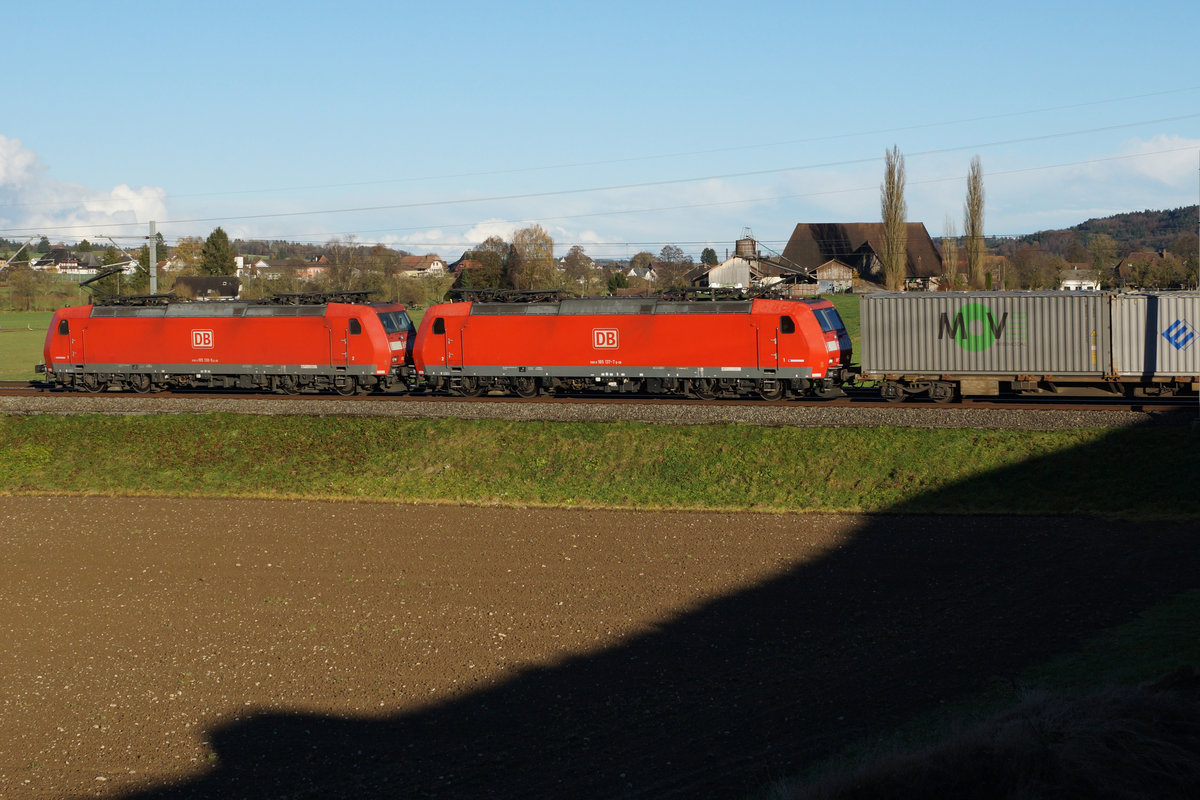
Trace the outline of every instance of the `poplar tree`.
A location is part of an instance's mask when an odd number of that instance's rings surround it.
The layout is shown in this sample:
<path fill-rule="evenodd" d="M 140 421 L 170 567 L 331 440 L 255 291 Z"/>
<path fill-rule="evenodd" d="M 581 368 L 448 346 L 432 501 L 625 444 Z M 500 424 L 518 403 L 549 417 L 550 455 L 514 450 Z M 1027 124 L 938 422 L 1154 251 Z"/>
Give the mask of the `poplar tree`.
<path fill-rule="evenodd" d="M 944 222 L 944 233 L 942 239 L 942 248 L 941 253 L 946 284 L 950 288 L 955 288 L 958 283 L 958 237 L 954 220 L 947 212 Z"/>
<path fill-rule="evenodd" d="M 905 176 L 904 159 L 895 145 L 891 150 L 885 152 L 885 177 L 881 189 L 881 208 L 883 235 L 881 258 L 886 286 L 889 290 L 903 289 L 907 263 L 906 253 L 907 249 L 906 204 L 904 198 Z"/>
<path fill-rule="evenodd" d="M 984 224 L 984 194 L 982 170 L 980 157 L 976 155 L 972 159 L 968 177 L 967 194 L 964 206 L 964 233 L 966 237 L 966 255 L 968 276 L 971 288 L 976 289 L 982 288 L 984 283 L 984 265 L 985 247 L 983 230 Z"/>

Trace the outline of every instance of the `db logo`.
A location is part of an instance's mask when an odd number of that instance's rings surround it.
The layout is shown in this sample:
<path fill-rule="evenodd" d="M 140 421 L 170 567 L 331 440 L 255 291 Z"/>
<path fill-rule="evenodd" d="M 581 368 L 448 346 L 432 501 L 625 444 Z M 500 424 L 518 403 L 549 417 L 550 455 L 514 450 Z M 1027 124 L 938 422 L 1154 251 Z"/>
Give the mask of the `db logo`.
<path fill-rule="evenodd" d="M 618 331 L 615 329 L 593 329 L 592 335 L 594 349 L 617 349 L 619 344 Z"/>
<path fill-rule="evenodd" d="M 213 330 L 192 330 L 192 344 L 193 348 L 210 349 L 214 347 Z"/>

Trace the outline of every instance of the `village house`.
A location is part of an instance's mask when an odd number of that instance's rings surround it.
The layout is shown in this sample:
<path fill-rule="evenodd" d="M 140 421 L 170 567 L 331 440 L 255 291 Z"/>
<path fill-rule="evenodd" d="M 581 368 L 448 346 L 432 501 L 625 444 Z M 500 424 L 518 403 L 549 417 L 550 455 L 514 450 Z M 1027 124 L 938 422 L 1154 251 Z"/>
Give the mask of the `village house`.
<path fill-rule="evenodd" d="M 100 271 L 120 267 L 124 274 L 133 274 L 138 268 L 136 260 L 129 256 L 114 263 L 106 265 L 102 264 L 97 254 L 93 252 L 75 254 L 62 245 L 51 249 L 49 253 L 35 260 L 30 266 L 35 270 L 49 272 L 78 277 L 92 277 Z"/>
<path fill-rule="evenodd" d="M 420 256 L 402 256 L 397 274 L 406 277 L 439 277 L 447 274 L 447 265 L 437 254 L 427 254 Z"/>
<path fill-rule="evenodd" d="M 1101 289 L 1101 284 L 1098 272 L 1084 264 L 1074 263 L 1068 263 L 1067 268 L 1061 271 L 1058 277 L 1058 289 L 1062 291 L 1095 291 Z"/>
<path fill-rule="evenodd" d="M 649 283 L 654 283 L 657 279 L 658 275 L 652 263 L 645 266 L 631 266 L 627 272 L 628 277 L 641 279 Z"/>
<path fill-rule="evenodd" d="M 817 290 L 814 275 L 787 263 L 778 256 L 764 256 L 758 249 L 758 244 L 747 229 L 735 245 L 734 254 L 718 264 L 710 266 L 702 265 L 688 274 L 688 282 L 695 287 L 746 289 L 785 282 L 792 285 L 792 294 L 815 294 Z"/>
<path fill-rule="evenodd" d="M 880 255 L 884 236 L 882 223 L 801 223 L 796 226 L 783 252 L 781 262 L 790 268 L 814 274 L 818 269 L 828 266 L 826 273 L 831 281 L 843 281 L 844 271 L 838 265 L 848 268 L 862 280 L 882 285 L 884 279 Z M 942 257 L 923 223 L 907 223 L 905 288 L 912 290 L 929 290 L 938 288 L 943 270 Z"/>
<path fill-rule="evenodd" d="M 236 276 L 241 279 L 259 277 L 269 280 L 277 280 L 290 276 L 301 281 L 313 281 L 327 274 L 328 270 L 327 259 L 323 256 L 312 259 L 295 258 L 277 259 L 256 258 L 250 262 L 243 256 L 235 256 Z"/>

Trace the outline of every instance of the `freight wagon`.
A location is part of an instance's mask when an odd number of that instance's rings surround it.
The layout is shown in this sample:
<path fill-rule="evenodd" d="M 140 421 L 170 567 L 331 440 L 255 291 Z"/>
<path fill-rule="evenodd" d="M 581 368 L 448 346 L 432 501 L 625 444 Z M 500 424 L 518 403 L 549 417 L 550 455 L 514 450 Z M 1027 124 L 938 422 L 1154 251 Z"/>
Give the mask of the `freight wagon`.
<path fill-rule="evenodd" d="M 112 388 L 142 392 L 166 388 L 236 388 L 292 393 L 304 390 L 331 391 L 346 395 L 365 390 L 384 390 L 409 378 L 414 327 L 403 305 L 328 301 L 309 304 L 294 300 L 271 302 L 150 302 L 146 304 L 101 304 L 63 308 L 55 313 L 45 339 L 43 370 L 50 385 L 96 392 Z"/>
<path fill-rule="evenodd" d="M 704 399 L 754 393 L 772 400 L 788 394 L 829 394 L 848 377 L 852 353 L 849 337 L 835 308 L 826 300 L 669 301 L 656 298 L 585 298 L 539 303 L 466 302 L 436 305 L 425 311 L 414 352 L 415 370 L 430 388 L 472 397 L 495 389 L 529 397 L 543 391 L 577 391 L 588 390 L 687 394 Z"/>
<path fill-rule="evenodd" d="M 1200 349 L 1195 340 L 1195 325 L 1200 324 L 1200 293 L 1129 294 L 1106 292 L 955 292 L 947 293 L 883 293 L 864 295 L 861 305 L 861 380 L 878 382 L 884 398 L 895 401 L 922 395 L 945 403 L 960 395 L 1026 394 L 1090 389 L 1113 393 L 1159 395 L 1195 392 L 1200 368 Z"/>

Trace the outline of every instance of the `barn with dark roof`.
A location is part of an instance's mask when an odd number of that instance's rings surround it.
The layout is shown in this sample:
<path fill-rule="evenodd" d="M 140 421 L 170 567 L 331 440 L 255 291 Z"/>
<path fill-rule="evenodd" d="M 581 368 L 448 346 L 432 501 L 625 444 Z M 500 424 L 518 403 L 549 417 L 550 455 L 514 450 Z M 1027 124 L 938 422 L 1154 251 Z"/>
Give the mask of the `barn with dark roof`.
<path fill-rule="evenodd" d="M 883 273 L 879 255 L 884 237 L 882 223 L 798 223 L 783 252 L 783 261 L 804 270 L 814 270 L 835 260 L 849 266 L 864 280 L 882 283 Z M 942 259 L 939 252 L 923 223 L 907 223 L 907 245 L 906 288 L 927 289 L 935 286 L 943 271 Z"/>

